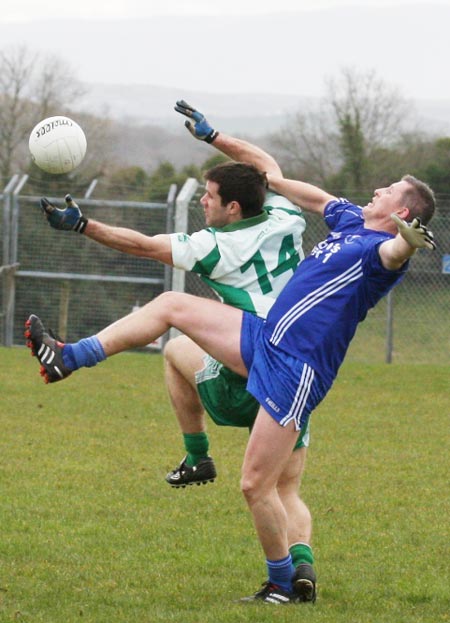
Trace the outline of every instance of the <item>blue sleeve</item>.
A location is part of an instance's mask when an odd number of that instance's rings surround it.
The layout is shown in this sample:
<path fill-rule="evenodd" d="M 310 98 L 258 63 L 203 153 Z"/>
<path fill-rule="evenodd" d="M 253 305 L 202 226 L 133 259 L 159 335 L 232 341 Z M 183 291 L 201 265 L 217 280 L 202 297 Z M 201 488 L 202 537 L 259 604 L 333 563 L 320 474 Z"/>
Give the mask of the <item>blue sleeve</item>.
<path fill-rule="evenodd" d="M 365 250 L 363 254 L 363 269 L 368 278 L 367 285 L 367 295 L 373 306 L 378 299 L 379 293 L 385 294 L 400 281 L 402 280 L 408 268 L 409 260 L 406 261 L 400 269 L 392 271 L 385 268 L 382 264 L 379 252 L 379 247 L 383 242 L 392 238 L 393 236 L 387 234 L 384 236 L 377 235 L 376 240 L 371 236 L 367 237 L 363 242 L 365 246 Z"/>
<path fill-rule="evenodd" d="M 362 213 L 362 208 L 350 202 L 344 198 L 339 198 L 331 201 L 326 205 L 324 213 L 324 220 L 330 230 L 340 229 L 355 226 L 360 227 L 363 222 Z"/>

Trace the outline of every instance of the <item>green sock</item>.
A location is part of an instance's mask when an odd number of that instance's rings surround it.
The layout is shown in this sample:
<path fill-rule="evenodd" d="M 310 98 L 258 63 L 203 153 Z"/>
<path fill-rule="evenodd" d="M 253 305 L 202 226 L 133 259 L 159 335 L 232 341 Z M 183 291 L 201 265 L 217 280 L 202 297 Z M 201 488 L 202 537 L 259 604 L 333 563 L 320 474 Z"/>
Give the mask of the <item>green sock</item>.
<path fill-rule="evenodd" d="M 306 563 L 313 565 L 314 563 L 314 558 L 313 553 L 311 548 L 308 544 L 304 543 L 295 543 L 289 548 L 294 566 L 297 567 L 299 564 Z"/>
<path fill-rule="evenodd" d="M 209 440 L 207 434 L 204 432 L 188 434 L 183 433 L 184 443 L 187 453 L 186 464 L 191 467 L 197 465 L 198 462 L 208 456 L 209 444 Z"/>

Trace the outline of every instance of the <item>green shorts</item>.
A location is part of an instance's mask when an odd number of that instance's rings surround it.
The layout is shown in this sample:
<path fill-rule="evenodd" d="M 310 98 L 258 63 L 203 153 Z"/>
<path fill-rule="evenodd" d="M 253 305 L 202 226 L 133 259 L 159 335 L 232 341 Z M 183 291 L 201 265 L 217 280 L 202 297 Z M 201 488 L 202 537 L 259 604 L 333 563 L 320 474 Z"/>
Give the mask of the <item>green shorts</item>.
<path fill-rule="evenodd" d="M 247 380 L 227 368 L 207 354 L 204 358 L 204 368 L 196 373 L 196 379 L 197 387 L 203 406 L 213 421 L 220 426 L 247 427 L 251 430 L 260 406 L 256 399 L 246 390 Z M 300 433 L 295 449 L 309 446 L 309 420 L 307 426 Z"/>

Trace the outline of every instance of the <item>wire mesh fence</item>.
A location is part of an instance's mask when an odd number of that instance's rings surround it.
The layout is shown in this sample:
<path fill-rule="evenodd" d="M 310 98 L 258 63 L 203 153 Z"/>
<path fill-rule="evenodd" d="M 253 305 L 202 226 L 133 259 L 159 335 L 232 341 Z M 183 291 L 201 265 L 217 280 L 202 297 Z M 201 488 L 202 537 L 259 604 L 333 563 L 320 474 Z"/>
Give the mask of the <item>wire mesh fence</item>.
<path fill-rule="evenodd" d="M 171 275 L 164 266 L 156 262 L 122 254 L 71 232 L 53 231 L 39 214 L 37 197 L 15 196 L 0 195 L 3 206 L 3 217 L 0 223 L 0 250 L 3 261 L 0 271 L 0 328 L 4 344 L 23 344 L 23 322 L 31 312 L 38 314 L 64 338 L 72 341 L 94 333 L 170 287 Z M 383 299 L 360 326 L 349 350 L 348 359 L 364 362 L 429 363 L 450 364 L 450 196 L 438 196 L 438 210 L 431 224 L 438 248 L 436 252 L 420 251 L 413 257 L 407 276 L 388 298 Z M 129 227 L 149 235 L 173 230 L 172 207 L 169 203 L 139 203 L 91 199 L 78 202 L 87 216 L 113 225 Z M 202 186 L 187 204 L 183 203 L 180 209 L 187 209 L 187 233 L 204 228 L 204 215 L 198 199 L 203 191 Z M 307 226 L 304 238 L 305 253 L 309 254 L 314 244 L 325 237 L 327 230 L 320 218 L 306 214 Z M 192 294 L 214 298 L 216 294 L 194 274 L 186 274 L 184 289 Z M 13 320 L 7 327 L 8 309 Z M 4 336 L 9 333 L 11 337 L 8 343 Z"/>
<path fill-rule="evenodd" d="M 164 266 L 158 262 L 120 253 L 72 232 L 57 231 L 50 228 L 38 209 L 39 197 L 18 196 L 9 207 L 9 241 L 5 231 L 6 216 L 3 220 L 2 250 L 5 266 L 15 266 L 13 294 L 11 298 L 11 279 L 7 281 L 8 269 L 4 270 L 0 303 L 3 341 L 6 345 L 23 344 L 23 323 L 30 313 L 39 314 L 64 339 L 73 341 L 94 333 L 170 287 L 170 280 Z M 80 200 L 79 204 L 86 216 L 116 226 L 128 227 L 149 235 L 167 232 L 170 213 L 167 203 L 137 203 L 101 200 Z M 8 323 L 7 305 L 13 297 L 14 311 Z M 51 199 L 58 204 L 61 200 Z"/>

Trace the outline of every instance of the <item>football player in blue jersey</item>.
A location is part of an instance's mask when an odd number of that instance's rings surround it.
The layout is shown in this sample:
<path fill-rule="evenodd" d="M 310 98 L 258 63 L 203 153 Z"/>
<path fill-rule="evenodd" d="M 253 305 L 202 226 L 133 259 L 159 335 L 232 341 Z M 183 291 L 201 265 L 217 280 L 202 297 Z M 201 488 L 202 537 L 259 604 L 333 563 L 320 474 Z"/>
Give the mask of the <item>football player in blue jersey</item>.
<path fill-rule="evenodd" d="M 55 382 L 67 377 L 80 367 L 96 365 L 108 356 L 147 344 L 174 327 L 186 334 L 213 357 L 237 373 L 248 378 L 247 389 L 259 402 L 260 408 L 248 442 L 242 469 L 241 488 L 250 510 L 259 539 L 266 557 L 268 580 L 258 592 L 243 601 L 260 600 L 266 603 L 288 604 L 298 602 L 304 579 L 296 574 L 289 549 L 287 512 L 280 499 L 279 484 L 290 468 L 299 432 L 306 427 L 312 412 L 330 389 L 359 322 L 363 321 L 368 311 L 404 277 L 410 259 L 418 248 L 435 249 L 433 235 L 426 225 L 432 217 L 435 207 L 434 194 L 426 184 L 409 175 L 387 187 L 376 190 L 371 201 L 364 208 L 336 197 L 315 186 L 302 182 L 268 175 L 270 187 L 303 208 L 323 217 L 330 230 L 328 237 L 316 245 L 309 257 L 302 262 L 264 319 L 224 304 L 181 293 L 164 293 L 136 312 L 119 320 L 95 335 L 73 344 L 62 344 L 51 336 L 37 316 L 31 315 L 27 322 L 28 344 L 39 360 L 48 381 Z"/>

